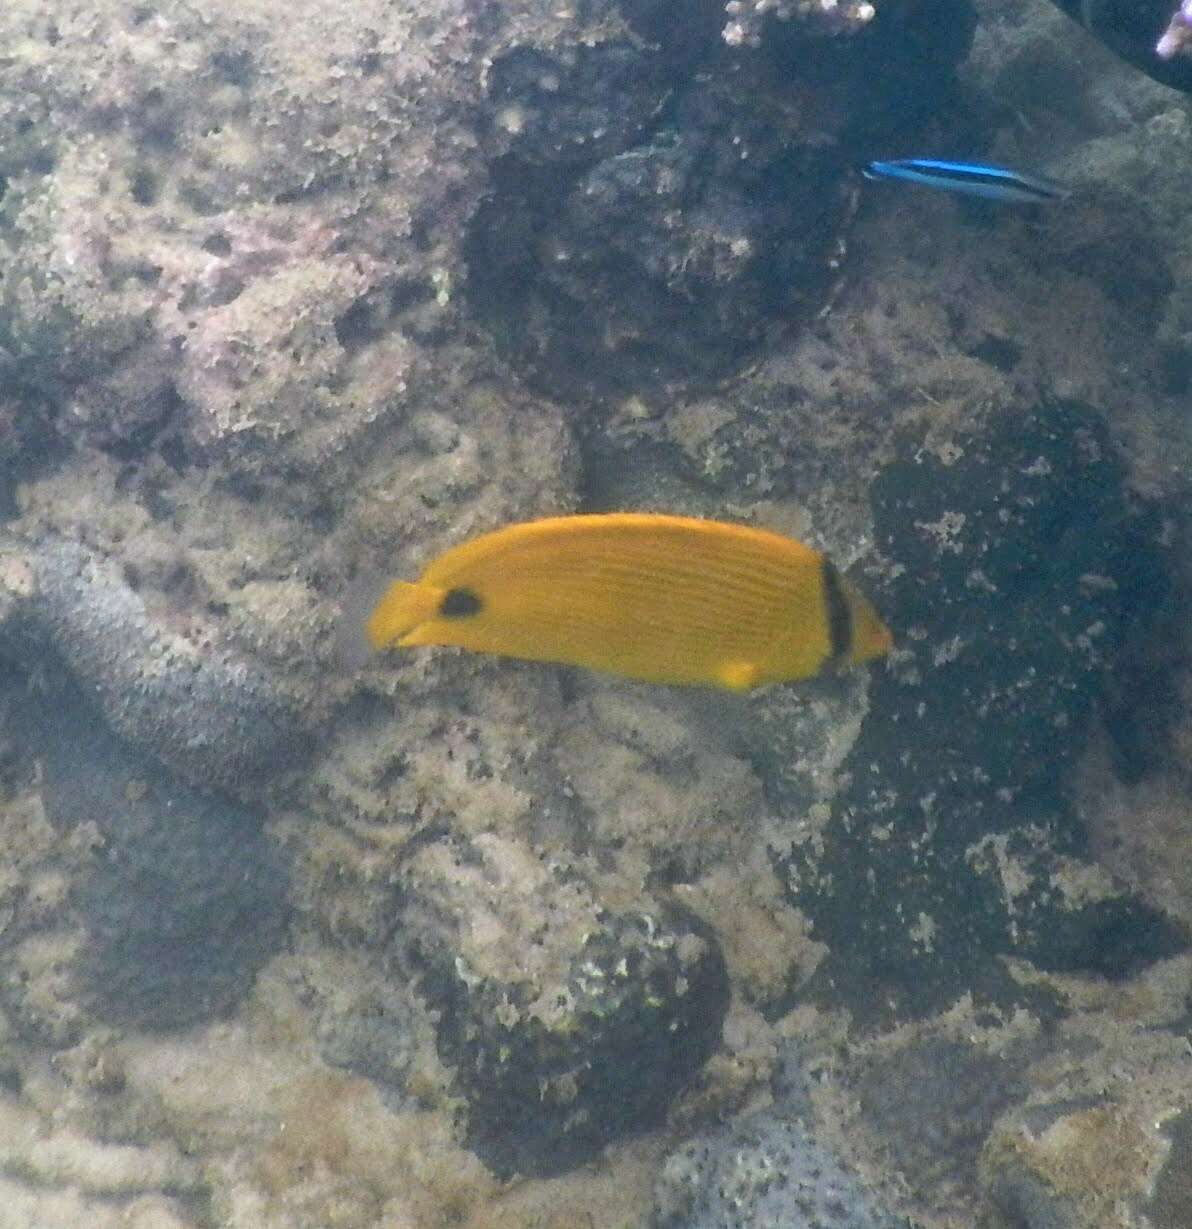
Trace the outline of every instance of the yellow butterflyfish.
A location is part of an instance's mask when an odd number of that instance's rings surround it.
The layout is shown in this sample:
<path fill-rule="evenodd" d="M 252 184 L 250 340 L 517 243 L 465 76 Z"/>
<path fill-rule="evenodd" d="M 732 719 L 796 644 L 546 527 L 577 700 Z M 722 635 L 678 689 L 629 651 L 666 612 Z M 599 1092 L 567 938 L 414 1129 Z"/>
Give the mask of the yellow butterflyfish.
<path fill-rule="evenodd" d="M 886 654 L 893 640 L 873 608 L 822 553 L 778 533 L 739 524 L 660 514 L 613 513 L 555 517 L 510 525 L 453 547 L 429 563 L 415 582 L 392 582 L 367 618 L 366 636 L 373 649 L 442 644 L 517 658 L 573 665 L 655 683 L 717 686 L 741 692 L 763 684 L 807 678 L 835 665 L 859 664 Z"/>

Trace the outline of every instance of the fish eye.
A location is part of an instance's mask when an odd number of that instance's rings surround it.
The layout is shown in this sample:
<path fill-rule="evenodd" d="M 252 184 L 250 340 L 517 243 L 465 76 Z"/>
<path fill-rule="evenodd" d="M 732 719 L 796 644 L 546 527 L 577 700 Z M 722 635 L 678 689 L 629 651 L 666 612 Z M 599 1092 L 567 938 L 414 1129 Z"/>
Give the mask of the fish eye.
<path fill-rule="evenodd" d="M 465 588 L 452 588 L 445 593 L 439 607 L 438 613 L 441 617 L 452 618 L 460 618 L 476 615 L 482 610 L 483 604 L 478 595 L 472 590 Z"/>

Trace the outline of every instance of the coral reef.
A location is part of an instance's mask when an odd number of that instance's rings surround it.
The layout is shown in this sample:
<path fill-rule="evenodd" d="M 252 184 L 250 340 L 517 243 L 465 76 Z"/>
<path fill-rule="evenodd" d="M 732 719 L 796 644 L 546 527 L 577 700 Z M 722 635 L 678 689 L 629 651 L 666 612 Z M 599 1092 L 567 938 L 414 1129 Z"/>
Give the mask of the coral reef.
<path fill-rule="evenodd" d="M 100 5 L 58 23 L 32 5 L 9 9 L 5 37 L 23 50 L 6 68 L 4 134 L 6 290 L 0 341 L 34 385 L 53 384 L 68 408 L 57 424 L 68 436 L 135 451 L 167 429 L 193 446 L 220 446 L 247 467 L 281 461 L 288 442 L 318 445 L 320 463 L 390 408 L 396 380 L 376 367 L 402 365 L 401 341 L 375 337 L 371 322 L 415 312 L 451 275 L 448 238 L 461 221 L 452 201 L 479 169 L 473 143 L 451 115 L 474 91 L 463 70 L 470 34 L 465 5 L 435 9 L 444 36 L 420 43 L 415 13 L 400 21 L 371 4 L 344 27 L 310 2 L 280 30 L 265 10 L 217 9 L 205 16 L 173 3 L 138 11 Z M 343 246 L 365 201 L 371 241 Z M 304 402 L 311 412 L 312 433 L 297 431 L 292 414 Z M 140 373 L 131 402 L 118 395 Z M 426 56 L 402 54 L 416 43 L 427 48 Z M 107 48 L 102 65 L 92 53 L 96 44 Z"/>
<path fill-rule="evenodd" d="M 1189 1223 L 1188 879 L 1188 435 L 1190 251 L 1182 240 L 1184 109 L 1040 0 L 795 3 L 644 0 L 361 3 L 83 0 L 68 10 L 15 0 L 0 17 L 0 895 L 0 1225 L 133 1224 L 145 1229 L 389 1229 L 769 1225 L 1168 1229 Z M 890 666 L 743 698 L 648 688 L 542 665 L 426 650 L 350 665 L 343 651 L 376 589 L 470 535 L 537 514 L 632 506 L 768 524 L 820 546 L 876 600 L 899 641 Z M 867 157 L 940 150 L 989 155 L 1072 183 L 1072 201 L 1045 214 L 988 208 L 857 179 Z M 1102 37 L 1148 8 L 1091 4 L 1083 16 Z"/>
<path fill-rule="evenodd" d="M 972 13 L 964 0 L 935 0 L 930 5 L 890 5 L 891 19 L 876 18 L 871 37 L 826 45 L 807 31 L 866 25 L 871 6 L 779 6 L 779 16 L 801 19 L 770 30 L 765 55 L 731 55 L 713 41 L 693 43 L 684 23 L 652 24 L 650 6 L 634 6 L 630 20 L 657 41 L 653 47 L 608 45 L 549 61 L 520 50 L 494 64 L 489 86 L 500 122 L 513 131 L 508 151 L 494 166 L 492 195 L 476 215 L 468 245 L 470 299 L 502 352 L 534 385 L 568 398 L 639 396 L 676 387 L 705 387 L 733 374 L 772 336 L 813 318 L 828 300 L 839 275 L 839 254 L 856 212 L 856 187 L 852 169 L 859 133 L 913 127 L 934 96 L 947 90 L 952 65 L 963 55 L 972 32 Z M 770 4 L 732 22 L 744 43 Z"/>
<path fill-rule="evenodd" d="M 842 4 L 824 5 L 813 0 L 730 0 L 725 9 L 732 19 L 724 28 L 723 37 L 729 45 L 761 42 L 763 21 L 767 18 L 801 22 L 812 35 L 820 37 L 843 34 L 855 34 L 872 22 L 881 6 L 864 0 L 849 0 Z"/>

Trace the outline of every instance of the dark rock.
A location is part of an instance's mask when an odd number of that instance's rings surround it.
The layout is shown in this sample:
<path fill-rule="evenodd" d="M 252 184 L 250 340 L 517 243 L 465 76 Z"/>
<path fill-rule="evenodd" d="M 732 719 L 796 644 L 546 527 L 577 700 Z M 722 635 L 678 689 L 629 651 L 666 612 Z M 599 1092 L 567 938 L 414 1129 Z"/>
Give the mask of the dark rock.
<path fill-rule="evenodd" d="M 1182 55 L 1164 61 L 1154 54 L 1156 45 L 1178 5 L 1178 0 L 1095 0 L 1052 0 L 1074 20 L 1079 21 L 1116 54 L 1160 83 L 1184 92 L 1192 92 L 1192 59 Z"/>
<path fill-rule="evenodd" d="M 658 113 L 669 87 L 660 57 L 641 46 L 614 42 L 568 48 L 552 53 L 529 47 L 516 47 L 495 60 L 488 74 L 491 114 L 497 126 L 513 133 L 512 154 L 521 161 L 554 166 L 572 163 L 584 164 L 617 153 L 635 143 Z"/>
<path fill-rule="evenodd" d="M 631 29 L 637 36 L 658 47 L 673 60 L 688 64 L 710 56 L 720 49 L 725 15 L 723 0 L 687 0 L 682 9 L 682 20 L 677 20 L 673 0 L 618 0 L 618 7 Z"/>
<path fill-rule="evenodd" d="M 173 384 L 177 356 L 157 353 L 150 347 L 143 347 L 125 356 L 124 362 L 109 374 L 99 375 L 80 384 L 71 397 L 61 422 L 54 424 L 67 447 L 81 440 L 128 460 L 141 456 L 166 426 L 181 404 Z"/>
<path fill-rule="evenodd" d="M 573 868 L 539 862 L 527 851 L 490 836 L 465 847 L 439 843 L 421 852 L 410 869 L 408 902 L 400 932 L 424 967 L 423 992 L 439 1013 L 438 1046 L 443 1059 L 455 1068 L 458 1087 L 467 1103 L 467 1142 L 497 1174 L 553 1175 L 586 1162 L 609 1142 L 660 1124 L 673 1097 L 718 1046 L 729 989 L 722 957 L 712 937 L 696 923 L 676 914 L 615 913 L 600 906 L 590 887 Z"/>
<path fill-rule="evenodd" d="M 854 166 L 865 143 L 894 140 L 890 117 L 911 128 L 940 100 L 971 37 L 974 15 L 965 0 L 934 0 L 926 4 L 886 6 L 864 34 L 840 39 L 808 39 L 796 22 L 775 27 L 760 51 L 731 52 L 721 43 L 712 13 L 701 8 L 681 39 L 662 36 L 655 55 L 610 45 L 573 57 L 562 67 L 538 51 L 512 51 L 492 80 L 493 115 L 518 129 L 508 154 L 493 167 L 493 194 L 476 216 L 468 246 L 471 305 L 523 377 L 556 396 L 600 398 L 670 386 L 707 387 L 735 372 L 771 333 L 814 316 L 837 279 L 839 246 L 856 210 Z M 658 5 L 637 3 L 630 18 L 648 28 L 666 28 Z M 540 105 L 545 81 L 551 106 Z"/>
<path fill-rule="evenodd" d="M 69 902 L 87 937 L 73 973 L 81 1003 L 106 1022 L 150 1029 L 182 1028 L 228 1013 L 244 997 L 261 965 L 276 950 L 284 927 L 286 875 L 255 814 L 217 796 L 199 794 L 111 737 L 86 707 L 70 701 L 41 711 L 30 733 L 30 750 L 44 762 L 43 800 L 48 819 L 60 830 L 91 828 L 94 852 L 89 864 L 76 874 Z"/>
<path fill-rule="evenodd" d="M 472 251 L 477 304 L 509 356 L 533 381 L 569 395 L 597 395 L 668 382 L 706 384 L 732 371 L 785 312 L 805 300 L 818 303 L 833 242 L 848 216 L 838 153 L 802 144 L 776 120 L 756 117 L 713 81 L 693 87 L 676 123 L 636 147 L 600 161 L 565 185 L 511 169 L 474 229 Z"/>
<path fill-rule="evenodd" d="M 1192 1110 L 1185 1110 L 1163 1125 L 1163 1132 L 1170 1138 L 1171 1148 L 1163 1165 L 1153 1182 L 1151 1197 L 1145 1209 L 1153 1229 L 1179 1229 L 1192 1223 Z"/>
<path fill-rule="evenodd" d="M 883 5 L 863 36 L 867 41 L 864 60 L 855 88 L 862 104 L 852 110 L 850 138 L 885 143 L 906 132 L 908 125 L 923 125 L 942 108 L 954 102 L 954 67 L 966 61 L 977 26 L 977 12 L 971 0 L 914 0 L 902 5 Z"/>
<path fill-rule="evenodd" d="M 1150 519 L 1131 508 L 1122 492 L 1122 476 L 1098 419 L 1078 406 L 1053 404 L 953 441 L 943 456 L 914 441 L 875 479 L 872 494 L 878 546 L 888 566 L 867 588 L 894 632 L 898 649 L 889 668 L 874 673 L 870 711 L 846 766 L 852 777 L 836 801 L 822 856 L 801 850 L 783 864 L 793 900 L 813 918 L 816 936 L 832 948 L 814 980 L 815 990 L 869 1018 L 886 1012 L 928 1012 L 969 990 L 1001 997 L 1014 995 L 997 957 L 1021 954 L 1052 970 L 1083 970 L 1117 978 L 1184 946 L 1178 926 L 1096 874 L 1084 861 L 1084 834 L 1064 794 L 1064 773 L 1082 748 L 1090 714 L 1132 620 L 1145 619 L 1166 591 Z"/>

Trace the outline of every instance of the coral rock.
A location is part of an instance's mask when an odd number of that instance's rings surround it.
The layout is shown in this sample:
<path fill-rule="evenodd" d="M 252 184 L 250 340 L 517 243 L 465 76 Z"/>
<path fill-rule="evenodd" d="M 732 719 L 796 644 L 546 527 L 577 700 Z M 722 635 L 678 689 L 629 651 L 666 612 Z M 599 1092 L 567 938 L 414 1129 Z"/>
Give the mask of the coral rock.
<path fill-rule="evenodd" d="M 95 697 L 108 723 L 118 734 L 189 781 L 205 787 L 243 788 L 251 779 L 271 775 L 291 766 L 307 744 L 296 704 L 280 692 L 273 678 L 250 662 L 213 645 L 201 627 L 191 627 L 185 635 L 151 613 L 142 598 L 128 586 L 117 567 L 75 543 L 60 541 L 33 548 L 11 541 L 9 559 L 22 564 L 30 573 L 30 592 L 20 603 L 25 629 L 55 649 L 82 687 Z"/>
<path fill-rule="evenodd" d="M 703 927 L 674 913 L 615 912 L 602 906 L 575 869 L 538 861 L 530 851 L 495 837 L 479 837 L 468 847 L 440 841 L 417 854 L 409 873 L 410 899 L 403 918 L 404 941 L 412 943 L 426 968 L 423 991 L 441 1013 L 437 1041 L 442 1058 L 456 1068 L 459 1087 L 468 1105 L 468 1145 L 497 1173 L 555 1174 L 582 1164 L 607 1143 L 660 1123 L 670 1101 L 716 1047 L 729 995 L 721 954 Z"/>
<path fill-rule="evenodd" d="M 749 1116 L 730 1129 L 687 1143 L 667 1161 L 656 1191 L 659 1224 L 666 1229 L 858 1229 L 909 1229 L 906 1221 L 881 1210 L 862 1182 L 816 1139 L 799 1118 L 792 1118 L 780 1107 Z"/>

